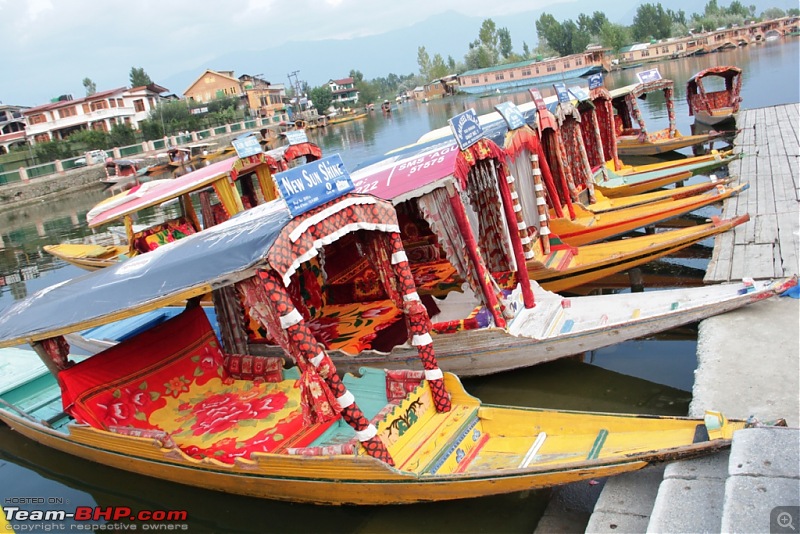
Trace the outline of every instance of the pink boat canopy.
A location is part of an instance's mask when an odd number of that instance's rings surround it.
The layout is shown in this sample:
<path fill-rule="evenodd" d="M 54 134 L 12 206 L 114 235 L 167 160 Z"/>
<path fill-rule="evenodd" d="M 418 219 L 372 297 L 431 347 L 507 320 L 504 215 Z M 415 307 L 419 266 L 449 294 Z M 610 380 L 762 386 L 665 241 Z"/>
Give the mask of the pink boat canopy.
<path fill-rule="evenodd" d="M 197 170 L 173 179 L 146 182 L 126 192 L 111 198 L 95 207 L 87 215 L 87 221 L 90 227 L 96 227 L 120 219 L 125 216 L 209 186 L 222 177 L 227 176 L 232 183 L 242 174 L 251 171 L 268 161 L 264 153 L 240 159 L 235 157 L 216 162 Z"/>

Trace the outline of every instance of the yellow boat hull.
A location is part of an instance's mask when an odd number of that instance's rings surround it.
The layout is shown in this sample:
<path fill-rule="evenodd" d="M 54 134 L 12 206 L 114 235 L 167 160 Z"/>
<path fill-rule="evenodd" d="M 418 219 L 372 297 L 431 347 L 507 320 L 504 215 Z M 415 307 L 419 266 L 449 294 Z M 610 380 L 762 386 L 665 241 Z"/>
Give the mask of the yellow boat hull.
<path fill-rule="evenodd" d="M 67 244 L 47 245 L 43 247 L 46 252 L 69 263 L 84 269 L 92 271 L 107 267 L 113 265 L 118 262 L 128 253 L 129 249 L 127 245 L 105 245 L 73 244 L 65 243 Z"/>
<path fill-rule="evenodd" d="M 567 218 L 551 218 L 549 225 L 551 230 L 563 241 L 574 246 L 578 246 L 603 240 L 676 217 L 680 216 L 703 207 L 720 202 L 738 192 L 746 186 L 742 185 L 735 188 L 727 188 L 723 191 L 677 199 L 668 199 L 637 205 L 600 214 L 595 213 L 579 204 L 573 205 L 576 215 L 574 221 Z"/>
<path fill-rule="evenodd" d="M 660 154 L 696 145 L 705 143 L 719 136 L 715 134 L 699 134 L 687 136 L 679 135 L 672 138 L 668 138 L 650 141 L 640 141 L 636 136 L 621 136 L 617 138 L 617 151 L 620 156 L 646 156 Z"/>
<path fill-rule="evenodd" d="M 528 262 L 528 272 L 531 279 L 535 280 L 545 289 L 556 292 L 565 291 L 629 269 L 674 253 L 708 237 L 724 232 L 750 219 L 746 216 L 741 218 L 716 222 L 638 237 L 594 244 L 580 247 L 578 254 L 574 255 L 568 250 L 557 250 L 546 256 L 540 254 L 537 258 Z"/>
<path fill-rule="evenodd" d="M 744 427 L 744 422 L 715 419 L 722 427 L 703 425 L 703 420 L 657 416 L 600 414 L 480 405 L 479 401 L 466 393 L 455 375 L 444 375 L 454 405 L 451 412 L 419 417 L 420 430 L 405 443 L 405 450 L 396 451 L 396 463 L 408 456 L 404 469 L 393 468 L 361 452 L 356 455 L 296 456 L 281 454 L 257 453 L 232 465 L 190 458 L 175 448 L 166 449 L 153 439 L 121 435 L 80 425 L 71 425 L 66 434 L 0 409 L 0 419 L 25 436 L 44 445 L 98 463 L 160 479 L 223 492 L 277 500 L 334 505 L 348 504 L 373 505 L 452 500 L 523 491 L 619 474 L 645 467 L 648 463 L 705 454 L 729 446 L 734 431 Z M 472 431 L 459 424 L 458 413 L 474 414 Z M 463 437 L 459 451 L 443 449 L 451 437 Z M 475 435 L 481 435 L 479 443 L 466 443 Z M 431 472 L 430 463 L 436 464 L 436 471 Z M 412 401 L 413 393 L 402 402 Z"/>

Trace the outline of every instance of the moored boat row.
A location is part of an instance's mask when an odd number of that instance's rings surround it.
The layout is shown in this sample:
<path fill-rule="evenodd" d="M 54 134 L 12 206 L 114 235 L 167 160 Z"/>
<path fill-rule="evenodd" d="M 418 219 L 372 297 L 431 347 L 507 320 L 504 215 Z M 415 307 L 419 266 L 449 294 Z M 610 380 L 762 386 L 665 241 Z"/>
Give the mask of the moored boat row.
<path fill-rule="evenodd" d="M 466 393 L 452 372 L 478 375 L 522 367 L 693 321 L 775 295 L 798 283 L 793 279 L 600 297 L 565 297 L 540 289 L 541 273 L 553 273 L 552 282 L 594 280 L 592 270 L 615 273 L 625 250 L 643 263 L 665 239 L 661 234 L 690 236 L 685 247 L 698 240 L 695 227 L 649 235 L 650 249 L 636 238 L 576 247 L 557 237 L 557 221 L 585 230 L 604 228 L 597 239 L 604 239 L 651 212 L 662 218 L 741 191 L 722 183 L 619 201 L 603 197 L 592 174 L 546 156 L 558 147 L 558 138 L 507 125 L 502 144 L 480 137 L 468 146 L 450 140 L 406 150 L 365 167 L 350 177 L 336 156 L 274 174 L 261 152 L 226 162 L 225 181 L 242 185 L 251 171 L 251 188 L 201 185 L 207 200 L 201 203 L 204 228 L 93 273 L 43 291 L 12 307 L 0 320 L 0 347 L 29 341 L 50 373 L 52 401 L 63 409 L 45 415 L 17 385 L 0 394 L 14 409 L 0 409 L 0 420 L 46 445 L 112 466 L 211 489 L 275 499 L 332 504 L 379 504 L 454 499 L 524 490 L 620 473 L 658 461 L 707 453 L 725 446 L 743 423 L 710 411 L 704 419 L 622 416 L 488 406 Z M 111 344 L 82 362 L 74 362 L 64 336 L 141 313 L 188 302 L 184 313 Z M 196 189 L 186 179 L 185 188 L 154 189 L 98 208 L 92 220 L 99 225 Z M 210 294 L 215 306 L 216 330 L 199 307 L 201 297 Z M 705 237 L 742 222 L 715 220 L 702 228 Z M 238 407 L 223 421 L 212 416 L 223 406 Z M 215 217 L 214 205 L 231 205 L 223 217 Z M 246 159 L 263 171 L 239 168 Z M 79 294 L 87 305 L 67 307 Z M 569 274 L 583 264 L 584 274 Z"/>

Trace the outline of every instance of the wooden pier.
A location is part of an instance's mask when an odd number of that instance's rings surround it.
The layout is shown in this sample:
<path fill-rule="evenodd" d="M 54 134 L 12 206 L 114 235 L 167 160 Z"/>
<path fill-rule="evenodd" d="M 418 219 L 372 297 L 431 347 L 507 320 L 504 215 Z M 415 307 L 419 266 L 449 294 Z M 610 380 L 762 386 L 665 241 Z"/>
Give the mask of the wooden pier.
<path fill-rule="evenodd" d="M 740 183 L 748 183 L 750 189 L 725 201 L 722 217 L 727 218 L 745 214 L 750 214 L 750 221 L 715 238 L 714 250 L 704 281 L 710 283 L 737 280 L 747 277 L 758 279 L 782 277 L 800 273 L 800 103 L 741 111 L 736 124 L 740 131 L 734 140 L 735 151 L 743 153 L 744 157 L 729 165 L 729 174 Z"/>

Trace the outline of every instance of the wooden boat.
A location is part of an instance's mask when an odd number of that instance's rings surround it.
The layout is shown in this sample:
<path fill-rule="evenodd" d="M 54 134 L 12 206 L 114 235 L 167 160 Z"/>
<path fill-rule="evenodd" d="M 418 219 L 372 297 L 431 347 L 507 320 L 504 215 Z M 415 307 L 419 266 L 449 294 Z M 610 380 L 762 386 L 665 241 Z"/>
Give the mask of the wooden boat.
<path fill-rule="evenodd" d="M 384 114 L 391 114 L 392 108 L 391 104 L 388 100 L 384 100 L 384 101 L 381 105 L 381 109 Z"/>
<path fill-rule="evenodd" d="M 51 373 L 51 382 L 35 388 L 4 387 L 0 374 L 0 419 L 16 431 L 49 447 L 106 465 L 183 484 L 256 497 L 323 504 L 384 504 L 459 499 L 525 490 L 633 471 L 654 462 L 700 455 L 728 446 L 734 432 L 746 425 L 710 411 L 704 419 L 568 412 L 485 405 L 467 393 L 453 374 L 440 372 L 427 331 L 428 316 L 412 283 L 391 204 L 368 197 L 348 194 L 292 218 L 284 201 L 271 202 L 145 256 L 50 287 L 10 307 L 0 319 L 0 348 L 28 341 Z M 359 378 L 340 375 L 290 297 L 292 281 L 303 263 L 350 234 L 367 248 L 392 256 L 378 269 L 396 283 L 409 326 L 408 341 L 414 343 L 425 370 L 416 372 L 365 370 Z M 79 363 L 72 362 L 63 334 L 203 294 L 215 287 L 218 293 L 240 289 L 252 319 L 264 326 L 299 366 L 285 370 L 282 358 L 258 358 L 230 351 L 236 347 L 220 344 L 200 307 L 190 305 L 181 315 Z M 43 396 L 57 379 L 59 393 L 43 404 Z M 242 327 L 241 321 L 226 322 L 223 331 Z M 64 410 L 42 416 L 39 412 L 57 405 Z M 86 305 L 72 306 L 78 294 Z"/>
<path fill-rule="evenodd" d="M 287 170 L 292 167 L 318 160 L 322 157 L 322 151 L 320 147 L 314 143 L 309 141 L 302 142 L 281 146 L 266 152 L 270 163 L 270 168 L 273 173 L 281 172 Z"/>
<path fill-rule="evenodd" d="M 151 251 L 165 244 L 199 231 L 205 226 L 218 222 L 254 205 L 276 198 L 277 191 L 271 177 L 269 161 L 265 153 L 244 158 L 229 158 L 212 164 L 174 179 L 150 181 L 100 202 L 87 213 L 87 223 L 91 229 L 122 220 L 126 229 L 127 246 L 100 248 L 95 244 L 67 244 L 48 246 L 45 250 L 77 266 L 91 270 L 108 266 L 133 256 Z M 179 214 L 174 217 L 167 216 L 143 228 L 134 226 L 133 217 L 140 211 L 180 199 Z M 194 197 L 204 210 L 199 217 L 194 209 Z"/>
<path fill-rule="evenodd" d="M 610 166 L 610 162 L 607 163 L 608 168 L 612 169 L 618 175 L 622 176 L 633 175 L 650 172 L 687 166 L 692 166 L 696 164 L 723 160 L 730 163 L 729 157 L 739 158 L 743 157 L 743 153 L 734 154 L 731 150 L 725 151 L 712 150 L 707 153 L 702 155 L 679 158 L 659 161 L 654 163 L 633 165 L 623 164 L 617 170 Z M 693 174 L 698 174 L 712 170 L 717 167 L 709 167 Z M 724 162 L 718 166 L 724 165 Z"/>
<path fill-rule="evenodd" d="M 742 70 L 734 66 L 716 66 L 699 71 L 687 81 L 686 92 L 690 116 L 694 116 L 696 121 L 712 126 L 727 121 L 735 120 L 741 101 Z M 721 88 L 713 87 L 718 82 L 725 85 Z M 711 87 L 706 87 L 707 83 L 711 83 Z"/>
<path fill-rule="evenodd" d="M 186 147 L 172 147 L 167 150 L 168 163 L 171 168 L 178 168 L 183 166 L 190 162 L 191 158 L 191 150 Z"/>
<path fill-rule="evenodd" d="M 537 132 L 525 125 L 505 134 L 504 144 L 509 172 L 513 177 L 521 219 L 527 225 L 539 223 L 538 227 L 545 225 L 565 243 L 576 246 L 593 242 L 624 234 L 632 230 L 664 221 L 721 201 L 745 189 L 745 185 L 729 188 L 722 185 L 718 188 L 713 184 L 702 184 L 688 188 L 635 195 L 618 200 L 619 194 L 645 191 L 674 182 L 674 175 L 670 170 L 654 171 L 644 174 L 613 178 L 608 184 L 616 187 L 594 187 L 590 190 L 578 187 L 578 182 L 566 177 L 570 170 L 550 164 L 547 133 L 541 143 Z M 700 166 L 718 164 L 713 160 L 707 163 L 696 163 L 697 169 L 683 171 L 680 178 L 689 178 L 692 172 L 700 172 Z M 580 202 L 585 193 L 593 202 Z M 545 203 L 550 210 L 546 213 L 539 208 Z M 546 196 L 537 191 L 536 181 Z M 591 180 L 600 180 L 600 173 Z M 606 176 L 614 172 L 607 169 Z"/>
<path fill-rule="evenodd" d="M 723 186 L 705 193 L 679 198 L 669 198 L 648 203 L 644 202 L 623 208 L 606 211 L 601 214 L 579 204 L 574 204 L 575 218 L 551 216 L 548 222 L 550 230 L 556 234 L 564 243 L 575 246 L 591 243 L 622 235 L 636 229 L 667 221 L 703 207 L 718 203 L 748 188 L 746 183 L 732 187 Z"/>
<path fill-rule="evenodd" d="M 730 154 L 726 155 L 716 154 L 713 159 L 687 165 L 668 167 L 658 170 L 621 175 L 607 168 L 599 170 L 594 174 L 594 190 L 610 198 L 617 198 L 645 193 L 683 181 L 697 175 L 705 174 L 721 166 L 728 164 L 742 156 Z"/>
<path fill-rule="evenodd" d="M 684 135 L 678 131 L 675 122 L 672 80 L 660 79 L 649 82 L 631 85 L 611 90 L 612 105 L 617 112 L 617 149 L 620 156 L 635 156 L 654 155 L 709 142 L 723 135 L 719 132 L 710 132 L 706 134 Z M 649 131 L 636 101 L 655 91 L 663 92 L 669 118 L 669 127 L 656 131 Z M 633 120 L 638 124 L 638 128 L 634 127 Z"/>
<path fill-rule="evenodd" d="M 126 256 L 129 251 L 129 245 L 108 245 L 73 243 L 62 243 L 60 244 L 43 246 L 44 251 L 67 262 L 87 270 L 96 270 L 110 265 L 119 261 Z"/>
<path fill-rule="evenodd" d="M 349 122 L 366 118 L 369 114 L 366 112 L 359 112 L 352 110 L 344 113 L 337 114 L 327 119 L 327 125 L 334 125 Z"/>

